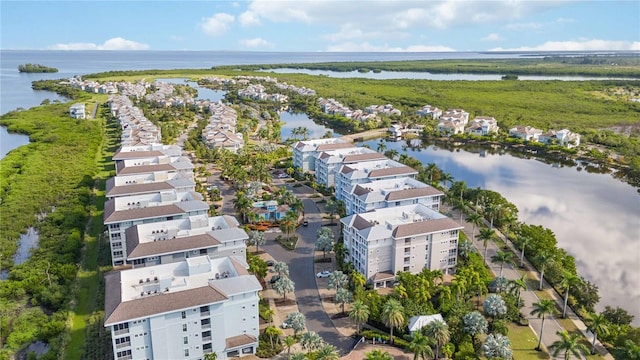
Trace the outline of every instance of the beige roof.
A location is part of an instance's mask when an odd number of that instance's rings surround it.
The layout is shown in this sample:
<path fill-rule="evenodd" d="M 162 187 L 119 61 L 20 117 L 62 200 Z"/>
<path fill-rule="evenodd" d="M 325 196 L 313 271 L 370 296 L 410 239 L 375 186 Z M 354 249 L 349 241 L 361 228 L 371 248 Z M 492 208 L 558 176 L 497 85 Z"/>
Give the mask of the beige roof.
<path fill-rule="evenodd" d="M 373 226 L 370 222 L 359 215 L 355 215 L 354 219 L 353 220 L 352 226 L 358 230 L 362 230 Z"/>
<path fill-rule="evenodd" d="M 174 204 L 131 209 L 118 211 L 115 210 L 115 199 L 111 199 L 105 203 L 104 216 L 104 223 L 106 224 L 118 222 L 135 219 L 140 219 L 183 214 L 185 211 L 176 205 Z"/>
<path fill-rule="evenodd" d="M 416 222 L 415 223 L 403 224 L 397 226 L 391 235 L 395 238 L 401 238 L 449 230 L 462 229 L 462 226 L 449 218 L 444 218 L 440 219 L 436 219 Z"/>
<path fill-rule="evenodd" d="M 368 177 L 372 178 L 388 176 L 408 174 L 417 173 L 416 170 L 407 166 L 403 166 L 399 167 L 393 167 L 381 169 L 371 170 Z"/>
<path fill-rule="evenodd" d="M 214 238 L 211 234 L 207 233 L 197 235 L 181 237 L 159 241 L 155 241 L 146 243 L 140 243 L 138 236 L 137 227 L 131 227 L 126 230 L 127 259 L 145 258 L 151 256 L 155 256 L 193 250 L 203 249 L 221 245 L 221 242 Z"/>
<path fill-rule="evenodd" d="M 441 195 L 445 194 L 443 192 L 432 187 L 424 187 L 422 188 L 416 188 L 400 190 L 391 192 L 386 195 L 385 200 L 390 201 L 397 201 L 397 200 L 414 198 L 428 196 Z"/>
<path fill-rule="evenodd" d="M 158 192 L 164 190 L 169 190 L 175 188 L 169 184 L 165 182 L 159 182 L 139 184 L 135 184 L 119 186 L 114 186 L 113 177 L 106 181 L 108 182 L 106 187 L 107 191 L 106 197 L 112 197 L 127 194 L 133 194 L 154 192 Z"/>
<path fill-rule="evenodd" d="M 358 185 L 355 186 L 353 192 L 356 196 L 360 196 L 369 193 L 370 191 L 364 187 L 358 184 Z"/>
<path fill-rule="evenodd" d="M 108 273 L 105 277 L 105 318 L 104 325 L 107 326 L 149 316 L 186 308 L 190 308 L 222 301 L 228 299 L 225 295 L 211 285 L 192 289 L 174 292 L 162 292 L 157 295 L 153 295 L 130 301 L 121 302 L 121 271 Z"/>
<path fill-rule="evenodd" d="M 128 151 L 122 152 L 120 148 L 113 156 L 111 160 L 121 160 L 141 158 L 160 156 L 164 155 L 162 152 L 153 150 L 154 151 Z"/>
<path fill-rule="evenodd" d="M 245 334 L 235 336 L 231 337 L 225 339 L 226 345 L 226 350 L 229 350 L 238 347 L 255 343 L 257 341 L 255 337 Z"/>
<path fill-rule="evenodd" d="M 374 160 L 387 159 L 387 157 L 382 154 L 378 153 L 364 153 L 366 154 L 361 154 L 349 155 L 345 156 L 343 160 L 343 163 L 347 163 L 360 162 L 370 160 Z"/>
<path fill-rule="evenodd" d="M 386 272 L 378 272 L 373 275 L 372 280 L 375 282 L 379 281 L 390 280 L 395 278 L 395 276 L 392 272 L 388 271 L 384 271 Z"/>

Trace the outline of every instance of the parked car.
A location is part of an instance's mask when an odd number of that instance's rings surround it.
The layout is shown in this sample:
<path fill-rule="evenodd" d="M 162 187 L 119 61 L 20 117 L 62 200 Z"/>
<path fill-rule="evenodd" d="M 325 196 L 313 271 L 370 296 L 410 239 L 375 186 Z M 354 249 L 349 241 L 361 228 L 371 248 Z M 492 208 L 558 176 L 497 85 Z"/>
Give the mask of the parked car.
<path fill-rule="evenodd" d="M 291 325 L 286 322 L 283 322 L 280 327 L 283 329 L 287 329 L 291 327 Z"/>
<path fill-rule="evenodd" d="M 307 220 L 303 221 L 302 225 L 304 226 L 308 226 L 308 224 L 309 224 Z"/>
<path fill-rule="evenodd" d="M 277 282 L 280 278 L 280 276 L 278 275 L 274 275 L 276 276 L 271 277 L 270 282 L 270 284 L 273 284 Z"/>
<path fill-rule="evenodd" d="M 272 260 L 267 260 L 266 263 L 268 267 L 270 267 L 274 266 L 275 262 Z"/>
<path fill-rule="evenodd" d="M 278 175 L 278 178 L 284 179 L 282 178 L 287 178 L 289 177 L 288 174 L 284 173 L 282 173 Z"/>
<path fill-rule="evenodd" d="M 320 272 L 316 274 L 316 277 L 319 278 L 326 278 L 330 276 L 331 272 L 326 270 L 321 272 Z"/>

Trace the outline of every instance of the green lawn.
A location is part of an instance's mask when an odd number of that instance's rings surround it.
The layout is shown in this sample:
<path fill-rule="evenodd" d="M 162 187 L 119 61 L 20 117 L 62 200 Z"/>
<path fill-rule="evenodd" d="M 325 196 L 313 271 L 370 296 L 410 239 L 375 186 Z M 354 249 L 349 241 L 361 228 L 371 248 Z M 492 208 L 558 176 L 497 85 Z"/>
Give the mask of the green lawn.
<path fill-rule="evenodd" d="M 538 339 L 529 326 L 520 326 L 513 324 L 509 324 L 508 327 L 509 330 L 508 337 L 511 342 L 511 346 L 513 351 L 513 359 L 518 360 L 550 359 L 549 355 L 543 351 L 536 351 L 535 348 L 538 342 Z"/>

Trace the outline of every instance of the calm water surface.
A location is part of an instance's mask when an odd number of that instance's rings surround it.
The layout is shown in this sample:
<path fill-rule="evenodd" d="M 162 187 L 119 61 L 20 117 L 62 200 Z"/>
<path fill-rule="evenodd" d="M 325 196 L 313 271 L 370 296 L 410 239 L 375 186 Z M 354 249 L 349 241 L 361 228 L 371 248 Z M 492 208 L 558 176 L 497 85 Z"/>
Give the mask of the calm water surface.
<path fill-rule="evenodd" d="M 457 181 L 464 180 L 469 188 L 478 187 L 498 192 L 518 207 L 518 220 L 531 225 L 541 225 L 552 230 L 555 234 L 559 245 L 575 258 L 579 274 L 598 285 L 601 298 L 600 307 L 607 305 L 620 306 L 634 314 L 636 324 L 640 324 L 640 225 L 640 196 L 632 186 L 617 180 L 608 174 L 597 174 L 577 171 L 577 167 L 555 167 L 533 159 L 523 159 L 506 154 L 496 155 L 463 151 L 452 151 L 430 146 L 424 149 L 412 150 L 408 148 L 405 152 L 425 164 L 434 162 L 440 168 L 454 176 Z M 387 149 L 395 149 L 402 155 L 405 142 L 386 142 Z M 378 140 L 365 141 L 373 150 L 377 148 Z"/>
<path fill-rule="evenodd" d="M 334 137 L 337 136 L 333 131 L 333 130 L 322 125 L 319 125 L 312 121 L 305 113 L 280 112 L 280 118 L 284 123 L 281 127 L 281 139 L 286 140 L 290 136 L 293 129 L 297 127 L 306 127 L 309 131 L 308 138 L 320 138 L 329 131 L 334 133 Z"/>
<path fill-rule="evenodd" d="M 6 130 L 8 129 L 4 127 L 0 127 L 0 159 L 4 158 L 8 152 L 20 146 L 29 144 L 29 137 L 26 135 L 15 133 L 11 133 Z"/>

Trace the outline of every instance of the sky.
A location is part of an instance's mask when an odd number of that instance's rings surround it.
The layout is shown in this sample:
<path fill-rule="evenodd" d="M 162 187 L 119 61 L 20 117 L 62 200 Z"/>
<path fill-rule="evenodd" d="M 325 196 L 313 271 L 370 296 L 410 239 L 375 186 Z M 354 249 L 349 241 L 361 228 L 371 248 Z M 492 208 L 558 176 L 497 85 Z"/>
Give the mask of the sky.
<path fill-rule="evenodd" d="M 640 50 L 640 1 L 510 0 L 471 1 L 453 0 L 430 1 L 370 0 L 323 0 L 179 1 L 95 1 L 87 0 L 65 1 L 30 1 L 0 0 L 0 49 L 75 50 L 200 50 L 306 52 L 412 51 L 417 52 L 474 51 L 561 51 Z"/>

